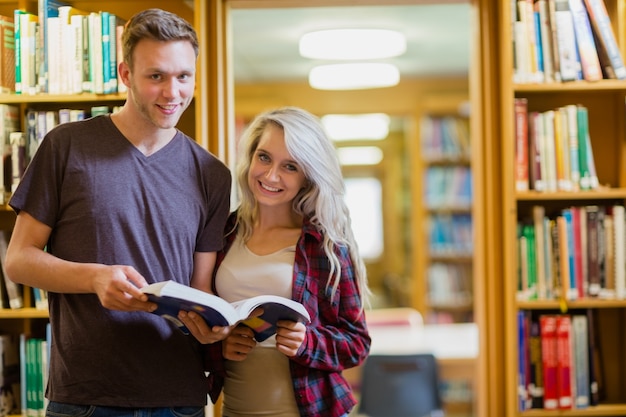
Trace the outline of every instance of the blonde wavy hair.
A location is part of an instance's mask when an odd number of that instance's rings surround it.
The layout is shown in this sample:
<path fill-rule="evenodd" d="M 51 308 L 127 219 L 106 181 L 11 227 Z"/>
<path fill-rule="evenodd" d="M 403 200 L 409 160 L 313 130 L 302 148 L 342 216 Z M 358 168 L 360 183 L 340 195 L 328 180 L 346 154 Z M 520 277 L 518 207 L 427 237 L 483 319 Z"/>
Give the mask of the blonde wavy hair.
<path fill-rule="evenodd" d="M 309 220 L 323 235 L 323 246 L 331 266 L 331 277 L 327 285 L 333 288 L 330 296 L 334 297 L 341 275 L 341 265 L 335 250 L 337 246 L 345 246 L 349 251 L 362 301 L 362 307 L 366 304 L 369 294 L 365 265 L 360 255 L 351 225 L 351 217 L 345 201 L 345 186 L 336 150 L 317 117 L 305 110 L 295 107 L 282 107 L 258 115 L 245 131 L 241 139 L 236 174 L 240 195 L 240 202 L 237 221 L 240 235 L 245 242 L 250 238 L 258 213 L 255 199 L 248 185 L 248 175 L 253 157 L 266 126 L 271 123 L 283 128 L 285 142 L 288 152 L 301 168 L 306 178 L 307 185 L 297 195 L 293 201 L 293 211 Z"/>

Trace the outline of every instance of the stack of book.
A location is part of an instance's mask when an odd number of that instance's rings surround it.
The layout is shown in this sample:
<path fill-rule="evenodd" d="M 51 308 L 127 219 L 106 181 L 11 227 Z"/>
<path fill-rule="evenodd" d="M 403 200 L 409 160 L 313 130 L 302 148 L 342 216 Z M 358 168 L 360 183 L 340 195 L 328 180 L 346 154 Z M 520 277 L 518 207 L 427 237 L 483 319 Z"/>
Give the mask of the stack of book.
<path fill-rule="evenodd" d="M 594 81 L 605 79 L 626 79 L 626 70 L 606 8 L 603 0 L 518 0 L 513 2 L 512 12 L 513 18 L 514 83 L 562 82 L 579 80 Z"/>
<path fill-rule="evenodd" d="M 600 188 L 591 142 L 588 109 L 581 104 L 572 104 L 543 112 L 529 111 L 526 98 L 515 98 L 515 183 L 517 191 L 535 190 L 542 192 L 592 190 Z"/>

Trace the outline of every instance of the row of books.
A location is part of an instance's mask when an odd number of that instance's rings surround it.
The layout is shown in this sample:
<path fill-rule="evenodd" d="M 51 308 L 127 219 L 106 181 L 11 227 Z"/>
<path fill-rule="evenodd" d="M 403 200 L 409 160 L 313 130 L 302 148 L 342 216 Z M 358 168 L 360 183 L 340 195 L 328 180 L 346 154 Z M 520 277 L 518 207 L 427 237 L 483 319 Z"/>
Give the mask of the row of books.
<path fill-rule="evenodd" d="M 563 410 L 570 409 L 585 409 L 592 405 L 597 405 L 601 396 L 602 383 L 601 379 L 602 371 L 598 358 L 599 344 L 596 336 L 593 309 L 567 314 L 553 314 L 525 311 L 518 311 L 518 403 L 520 411 L 531 409 Z"/>
<path fill-rule="evenodd" d="M 543 112 L 529 111 L 527 98 L 515 98 L 514 106 L 515 116 L 515 186 L 517 191 L 526 191 L 530 189 L 543 192 L 592 190 L 600 187 L 594 158 L 589 129 L 589 116 L 587 106 L 572 104 Z"/>
<path fill-rule="evenodd" d="M 27 94 L 47 93 L 54 94 L 73 94 L 86 93 L 107 94 L 127 91 L 125 85 L 117 80 L 117 68 L 122 59 L 122 53 L 120 44 L 124 21 L 114 14 L 106 11 L 90 12 L 80 10 L 66 3 L 56 0 L 38 0 L 38 9 L 37 14 L 21 9 L 16 9 L 13 16 L 0 16 L 0 28 L 3 38 L 0 44 L 0 91 Z"/>
<path fill-rule="evenodd" d="M 561 82 L 581 80 L 594 81 L 605 79 L 626 79 L 626 68 L 603 0 L 513 0 L 511 4 L 512 10 L 512 33 L 514 57 L 514 82 L 523 83 Z"/>
<path fill-rule="evenodd" d="M 21 415 L 25 417 L 44 417 L 47 404 L 45 393 L 49 370 L 50 327 L 47 323 L 45 337 L 32 337 L 26 334 L 14 335 L 0 334 L 0 367 L 2 398 L 0 410 L 0 416 L 13 415 Z"/>
<path fill-rule="evenodd" d="M 469 120 L 466 118 L 451 116 L 437 117 L 428 116 L 422 118 L 420 124 L 422 156 L 425 160 L 460 159 L 470 159 L 471 149 L 469 127 Z"/>
<path fill-rule="evenodd" d="M 470 167 L 466 166 L 431 166 L 427 168 L 424 180 L 426 206 L 430 209 L 470 209 L 472 202 L 472 175 Z"/>
<path fill-rule="evenodd" d="M 429 250 L 431 256 L 471 256 L 473 249 L 473 227 L 471 214 L 467 213 L 440 213 L 432 215 L 428 218 L 429 236 Z"/>
<path fill-rule="evenodd" d="M 523 301 L 559 299 L 572 300 L 585 298 L 618 299 L 626 299 L 626 260 L 625 256 L 626 224 L 625 207 L 621 205 L 598 206 L 594 205 L 571 207 L 560 210 L 556 215 L 549 216 L 543 206 L 537 205 L 533 207 L 533 219 L 526 219 L 518 222 L 518 299 Z"/>
<path fill-rule="evenodd" d="M 434 262 L 429 265 L 427 272 L 429 299 L 430 305 L 448 305 L 469 304 L 472 300 L 472 266 L 468 263 L 450 263 Z"/>

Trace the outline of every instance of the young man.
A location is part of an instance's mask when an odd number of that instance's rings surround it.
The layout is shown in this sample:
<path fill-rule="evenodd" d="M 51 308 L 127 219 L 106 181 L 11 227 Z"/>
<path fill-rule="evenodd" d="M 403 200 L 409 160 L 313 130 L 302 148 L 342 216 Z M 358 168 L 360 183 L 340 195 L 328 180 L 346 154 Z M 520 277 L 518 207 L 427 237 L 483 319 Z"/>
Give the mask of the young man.
<path fill-rule="evenodd" d="M 177 16 L 155 8 L 135 14 L 126 25 L 122 39 L 124 60 L 119 67 L 120 80 L 128 87 L 127 101 L 118 113 L 58 126 L 46 136 L 9 204 L 18 214 L 7 254 L 7 273 L 13 281 L 48 290 L 52 331 L 50 377 L 46 394 L 50 412 L 68 415 L 132 416 L 140 408 L 158 416 L 202 415 L 207 396 L 200 344 L 193 336 L 185 335 L 168 321 L 151 313 L 155 307 L 139 289 L 148 283 L 171 279 L 209 292 L 216 251 L 222 247 L 222 232 L 229 209 L 231 175 L 226 166 L 175 127 L 193 97 L 198 46 L 197 36 L 190 24 Z M 193 326 L 193 313 L 182 316 L 203 344 L 222 339 L 227 329 L 199 332 Z"/>

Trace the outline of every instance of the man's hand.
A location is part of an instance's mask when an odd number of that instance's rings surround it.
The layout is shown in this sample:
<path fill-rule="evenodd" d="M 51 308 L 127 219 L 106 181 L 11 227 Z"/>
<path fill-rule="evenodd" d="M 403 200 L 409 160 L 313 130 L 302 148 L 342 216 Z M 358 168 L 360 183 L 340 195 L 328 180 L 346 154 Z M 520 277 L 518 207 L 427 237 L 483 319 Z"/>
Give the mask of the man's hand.
<path fill-rule="evenodd" d="M 210 344 L 225 339 L 231 331 L 231 327 L 227 327 L 217 326 L 209 327 L 204 319 L 198 314 L 192 311 L 189 312 L 185 311 L 180 311 L 178 317 L 185 325 L 191 334 L 202 344 Z"/>
<path fill-rule="evenodd" d="M 148 296 L 139 290 L 148 283 L 143 276 L 131 266 L 121 265 L 103 266 L 96 271 L 93 281 L 93 290 L 97 295 L 102 305 L 106 308 L 114 310 L 127 311 L 141 311 L 152 312 L 157 308 L 156 304 L 148 301 Z"/>
<path fill-rule="evenodd" d="M 248 353 L 257 345 L 252 329 L 244 325 L 239 325 L 234 328 L 229 336 L 225 340 L 223 344 L 223 355 L 225 359 L 236 361 L 242 361 L 246 358 Z"/>

